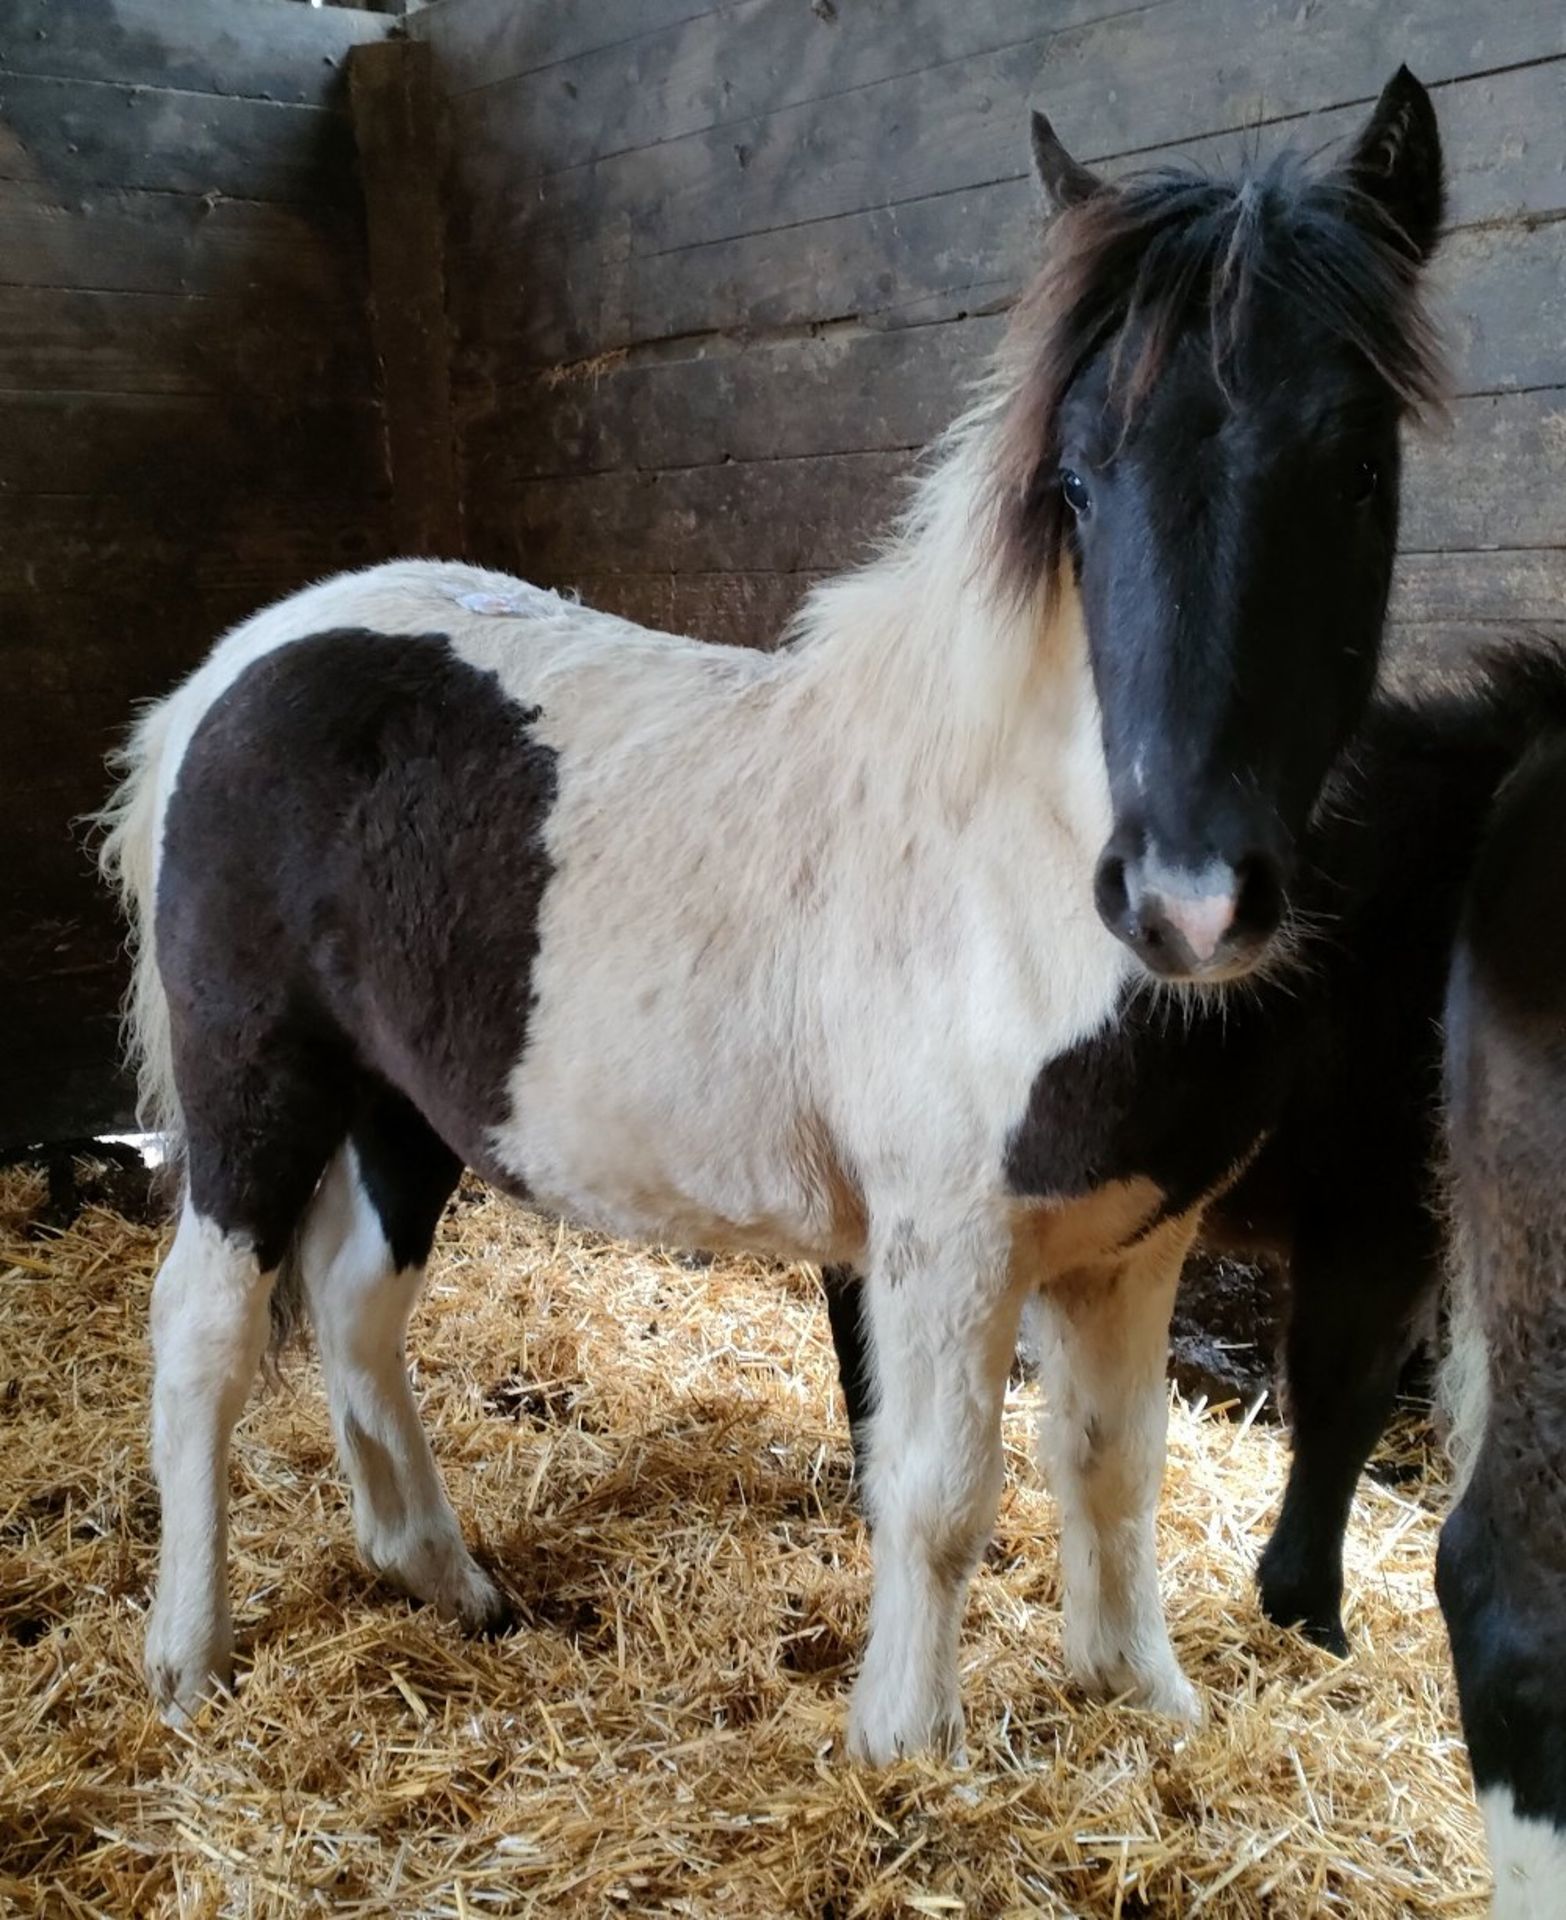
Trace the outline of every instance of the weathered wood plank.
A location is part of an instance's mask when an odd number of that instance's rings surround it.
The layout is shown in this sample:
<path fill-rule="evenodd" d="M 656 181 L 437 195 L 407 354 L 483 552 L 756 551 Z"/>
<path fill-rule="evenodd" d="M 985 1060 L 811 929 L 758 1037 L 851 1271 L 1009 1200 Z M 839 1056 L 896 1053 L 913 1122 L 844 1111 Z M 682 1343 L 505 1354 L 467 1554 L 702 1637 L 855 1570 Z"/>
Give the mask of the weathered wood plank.
<path fill-rule="evenodd" d="M 1557 0 L 1520 0 L 1486 15 L 1478 54 L 1470 0 L 1428 0 L 1414 13 L 1367 8 L 1353 0 L 1325 0 L 1305 12 L 1278 7 L 1258 11 L 1253 0 L 1172 0 L 1151 28 L 1139 12 L 1110 17 L 969 59 L 716 127 L 555 174 L 533 176 L 527 130 L 509 121 L 503 89 L 488 90 L 465 99 L 458 122 L 469 177 L 479 198 L 514 198 L 545 216 L 635 218 L 638 252 L 669 250 L 884 205 L 890 174 L 903 201 L 1017 175 L 1025 168 L 1025 101 L 1043 103 L 1086 159 L 1106 158 L 1367 100 L 1403 58 L 1432 83 L 1566 52 L 1566 29 Z"/>
<path fill-rule="evenodd" d="M 529 556 L 528 569 L 556 583 L 583 575 L 644 571 L 648 553 L 673 572 L 828 569 L 847 564 L 862 550 L 897 497 L 897 482 L 913 463 L 911 454 L 869 451 L 700 466 L 664 473 L 623 469 L 590 476 L 529 481 L 487 500 L 475 528 L 498 533 L 509 552 Z M 1450 434 L 1412 437 L 1408 450 L 1403 541 L 1405 551 L 1556 546 L 1566 538 L 1560 503 L 1566 498 L 1566 388 L 1471 399 L 1457 403 Z"/>
<path fill-rule="evenodd" d="M 1385 646 L 1386 676 L 1393 686 L 1406 683 L 1411 674 L 1417 675 L 1421 670 L 1442 673 L 1473 666 L 1498 646 L 1546 646 L 1559 648 L 1566 657 L 1566 620 L 1547 623 L 1527 623 L 1494 621 L 1472 622 L 1392 623 L 1387 630 Z"/>
<path fill-rule="evenodd" d="M 1566 541 L 1554 548 L 1487 552 L 1405 553 L 1397 564 L 1391 615 L 1396 622 L 1461 624 L 1500 619 L 1526 623 L 1551 623 L 1566 618 Z"/>
<path fill-rule="evenodd" d="M 674 573 L 835 569 L 858 559 L 895 498 L 897 482 L 909 469 L 912 456 L 886 453 L 846 454 L 698 467 L 664 474 L 623 470 L 584 478 L 530 482 L 484 501 L 470 492 L 469 512 L 476 550 L 488 554 L 491 531 L 506 544 L 499 551 L 527 557 L 526 571 L 552 584 L 572 584 L 579 576 L 645 572 L 649 554 Z"/>
<path fill-rule="evenodd" d="M 1473 397 L 1456 403 L 1451 432 L 1411 438 L 1407 452 L 1407 479 L 1401 545 L 1406 552 L 1470 549 L 1546 548 L 1566 544 L 1566 387 L 1526 393 Z"/>
<path fill-rule="evenodd" d="M 476 484 L 506 486 L 527 478 L 638 466 L 657 470 L 823 452 L 904 449 L 929 442 L 951 421 L 965 387 L 982 373 L 1002 331 L 1001 321 L 987 320 L 879 334 L 851 326 L 817 335 L 744 344 L 716 339 L 688 356 L 636 363 L 561 380 L 540 376 L 496 398 L 480 412 L 466 440 L 469 470 Z"/>
<path fill-rule="evenodd" d="M 396 24 L 388 18 L 331 7 L 314 8 L 284 0 L 89 0 L 60 5 L 60 0 L 8 0 L 0 24 L 0 73 L 120 83 L 320 106 L 336 94 L 341 65 L 353 45 L 386 37 Z"/>
<path fill-rule="evenodd" d="M 930 440 L 960 410 L 966 390 L 983 371 L 1003 328 L 998 318 L 974 318 L 961 323 L 877 332 L 851 323 L 816 334 L 775 339 L 712 338 L 642 353 L 621 364 L 585 364 L 566 376 L 547 372 L 505 389 L 487 384 L 466 442 L 469 470 L 487 486 L 556 473 L 591 472 L 632 464 L 657 469 L 788 454 L 905 447 Z M 1566 224 L 1566 220 L 1539 226 L 1484 227 L 1453 235 L 1438 265 L 1432 299 L 1452 346 L 1454 385 L 1459 394 L 1566 384 Z"/>
<path fill-rule="evenodd" d="M 659 182 L 627 177 L 623 204 L 600 188 L 602 169 L 580 170 L 553 209 L 515 186 L 484 185 L 465 161 L 468 235 L 454 269 L 458 334 L 474 377 L 493 377 L 501 366 L 549 364 L 655 338 L 741 327 L 782 327 L 847 316 L 926 321 L 1003 305 L 1030 270 L 1038 249 L 1037 197 L 1024 171 L 1021 95 L 1013 96 L 1017 141 L 1003 178 L 910 198 L 900 162 L 887 162 L 877 205 L 849 214 L 769 229 L 743 175 L 729 188 L 728 216 L 741 231 L 720 241 L 662 249 L 650 226 Z M 1542 129 L 1559 121 L 1566 66 L 1553 64 L 1453 84 L 1438 96 L 1450 162 L 1453 223 L 1461 226 L 1566 208 L 1566 168 Z M 1263 151 L 1296 142 L 1311 146 L 1347 135 L 1362 118 L 1357 107 L 1247 132 L 1243 146 Z M 1105 170 L 1188 158 L 1203 165 L 1231 163 L 1243 143 L 1232 137 L 1178 141 Z"/>
<path fill-rule="evenodd" d="M 358 144 L 368 229 L 375 345 L 382 369 L 392 488 L 392 512 L 398 547 L 409 554 L 454 555 L 462 551 L 462 517 L 455 456 L 450 355 L 445 313 L 444 220 L 437 187 L 440 152 L 432 59 L 428 45 L 404 41 L 361 46 L 350 63 L 353 120 Z"/>
<path fill-rule="evenodd" d="M 331 207 L 283 205 L 243 200 L 110 190 L 65 205 L 40 181 L 0 180 L 0 286 L 213 295 L 267 294 L 298 310 L 310 307 L 334 322 L 345 300 L 363 300 L 363 242 L 356 223 Z"/>
<path fill-rule="evenodd" d="M 702 21 L 717 45 L 738 8 L 711 0 L 526 0 L 442 0 L 442 4 L 414 13 L 407 24 L 411 35 L 432 45 L 442 88 L 455 95 L 546 68 L 555 68 L 605 49 L 634 60 L 634 49 L 673 24 Z"/>
<path fill-rule="evenodd" d="M 754 572 L 721 573 L 651 573 L 587 575 L 571 582 L 586 604 L 662 631 L 685 634 L 723 644 L 770 647 L 778 641 L 790 617 L 820 573 Z"/>
<path fill-rule="evenodd" d="M 204 514 L 218 497 L 273 495 L 299 501 L 373 501 L 386 490 L 384 437 L 379 407 L 370 399 L 308 402 L 300 390 L 272 395 L 260 388 L 226 395 L 132 395 L 36 391 L 0 393 L 0 492 L 131 496 L 159 512 L 188 504 Z"/>
<path fill-rule="evenodd" d="M 73 590 L 89 580 L 100 594 L 106 619 L 124 619 L 171 596 L 231 586 L 253 591 L 257 606 L 328 573 L 390 556 L 385 499 L 291 499 L 267 487 L 224 485 L 213 475 L 204 489 L 170 508 L 148 494 L 83 495 L 0 492 L 0 593 Z M 178 449 L 164 448 L 163 458 L 177 463 Z"/>
<path fill-rule="evenodd" d="M 284 288 L 267 287 L 263 298 L 0 286 L 0 389 L 95 390 L 123 394 L 251 394 L 266 398 L 275 411 L 324 391 L 347 398 L 371 393 L 374 370 L 361 333 L 366 319 L 360 291 L 349 280 L 319 307 Z"/>
<path fill-rule="evenodd" d="M 308 203 L 355 203 L 356 190 L 351 129 L 345 115 L 313 108 L 195 93 L 157 92 L 134 86 L 14 75 L 0 79 L 0 179 L 29 180 L 48 186 L 63 201 L 100 190 L 124 188 Z"/>
<path fill-rule="evenodd" d="M 1021 43 L 1039 46 L 1046 37 L 1133 9 L 1151 34 L 1172 0 L 1058 0 L 1046 11 L 1033 0 L 968 0 L 961 6 L 904 7 L 891 30 L 885 12 L 873 7 L 814 8 L 777 4 L 777 0 L 742 0 L 714 15 L 679 21 L 625 45 L 595 49 L 510 78 L 503 59 L 486 75 L 484 99 L 470 104 L 482 121 L 514 130 L 527 173 L 555 174 L 597 159 L 756 119 L 806 103 L 839 100 L 881 82 L 951 68 L 954 64 Z M 528 33 L 536 53 L 540 44 L 526 8 L 513 13 L 513 33 Z"/>

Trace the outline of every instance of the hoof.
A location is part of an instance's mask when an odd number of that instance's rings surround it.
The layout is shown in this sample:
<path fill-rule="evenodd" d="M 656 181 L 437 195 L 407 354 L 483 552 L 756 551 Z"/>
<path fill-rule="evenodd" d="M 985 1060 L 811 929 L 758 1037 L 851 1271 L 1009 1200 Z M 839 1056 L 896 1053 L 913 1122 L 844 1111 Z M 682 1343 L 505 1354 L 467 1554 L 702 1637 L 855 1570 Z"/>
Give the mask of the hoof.
<path fill-rule="evenodd" d="M 1349 1644 L 1341 1617 L 1339 1592 L 1336 1588 L 1324 1589 L 1319 1583 L 1307 1584 L 1284 1579 L 1271 1571 L 1265 1555 L 1257 1574 L 1258 1595 L 1263 1613 L 1276 1626 L 1297 1631 L 1314 1644 L 1340 1657 L 1348 1656 Z"/>
<path fill-rule="evenodd" d="M 193 1634 L 181 1635 L 164 1628 L 156 1613 L 148 1627 L 144 1658 L 146 1680 L 164 1722 L 172 1727 L 189 1728 L 205 1702 L 232 1691 L 233 1663 L 231 1633 L 223 1624 Z"/>
<path fill-rule="evenodd" d="M 1200 1725 L 1206 1714 L 1200 1694 L 1176 1663 L 1141 1674 L 1119 1659 L 1071 1665 L 1072 1679 L 1094 1700 L 1118 1700 L 1133 1708 L 1154 1713 L 1182 1725 Z"/>
<path fill-rule="evenodd" d="M 866 1687 L 862 1680 L 855 1690 L 849 1716 L 846 1749 L 850 1759 L 874 1766 L 889 1765 L 901 1759 L 926 1755 L 947 1759 L 959 1766 L 966 1764 L 962 1708 L 955 1694 L 932 1693 L 922 1701 L 902 1689 L 892 1690 Z"/>

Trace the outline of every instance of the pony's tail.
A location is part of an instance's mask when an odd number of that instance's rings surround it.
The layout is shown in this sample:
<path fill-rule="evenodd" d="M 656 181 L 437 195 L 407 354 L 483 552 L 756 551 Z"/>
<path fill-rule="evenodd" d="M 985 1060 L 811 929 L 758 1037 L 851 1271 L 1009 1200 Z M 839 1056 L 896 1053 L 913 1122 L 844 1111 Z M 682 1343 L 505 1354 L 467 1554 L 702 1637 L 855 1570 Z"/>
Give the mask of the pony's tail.
<path fill-rule="evenodd" d="M 112 754 L 109 765 L 119 778 L 109 802 L 92 821 L 103 832 L 98 857 L 101 873 L 117 893 L 129 927 L 128 943 L 133 962 L 132 982 L 123 1009 L 125 1051 L 136 1075 L 138 1121 L 145 1130 L 164 1136 L 166 1160 L 173 1165 L 181 1155 L 183 1130 L 180 1104 L 174 1078 L 169 1010 L 158 967 L 154 925 L 158 850 L 162 826 L 163 769 L 177 696 L 172 696 L 145 710 L 124 746 Z"/>

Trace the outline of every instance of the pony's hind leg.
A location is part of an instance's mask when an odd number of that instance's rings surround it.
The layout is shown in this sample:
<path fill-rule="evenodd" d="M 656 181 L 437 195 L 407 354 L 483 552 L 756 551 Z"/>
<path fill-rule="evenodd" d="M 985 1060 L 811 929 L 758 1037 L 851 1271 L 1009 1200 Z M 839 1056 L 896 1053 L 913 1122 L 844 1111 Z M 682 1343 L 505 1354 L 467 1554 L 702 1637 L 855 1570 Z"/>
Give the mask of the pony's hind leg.
<path fill-rule="evenodd" d="M 341 1091 L 331 1072 L 277 1048 L 265 1067 L 236 1064 L 222 1047 L 204 1045 L 187 1059 L 181 1081 L 187 1128 L 187 1187 L 176 1237 L 154 1285 L 151 1316 L 153 1353 L 152 1457 L 161 1503 L 160 1569 L 144 1647 L 149 1686 L 169 1720 L 187 1721 L 205 1695 L 231 1681 L 232 1631 L 226 1572 L 229 1444 L 267 1344 L 269 1302 L 277 1272 L 341 1125 Z"/>
<path fill-rule="evenodd" d="M 1070 1675 L 1096 1695 L 1128 1696 L 1132 1703 L 1184 1721 L 1200 1718 L 1199 1698 L 1178 1665 L 1168 1635 L 1158 1584 L 1155 1525 L 1166 1450 L 1168 1328 L 1181 1267 L 1192 1233 L 1183 1223 L 1171 1223 L 1111 1270 L 1069 1276 L 1045 1289 L 1037 1318 L 1040 1372 L 1045 1394 L 1040 1433 L 1041 1461 L 1060 1510 L 1064 1654 Z"/>
<path fill-rule="evenodd" d="M 300 1237 L 300 1269 L 320 1356 L 340 1456 L 351 1484 L 357 1538 L 366 1563 L 412 1595 L 474 1630 L 494 1631 L 508 1619 L 507 1602 L 469 1553 L 446 1493 L 411 1391 L 405 1356 L 405 1334 L 438 1221 L 460 1173 L 460 1163 L 401 1096 L 385 1091 L 373 1094 L 327 1172 Z"/>
<path fill-rule="evenodd" d="M 187 1722 L 205 1695 L 232 1682 L 232 1627 L 227 1582 L 227 1486 L 229 1439 L 251 1388 L 266 1340 L 273 1273 L 264 1272 L 248 1234 L 226 1231 L 186 1199 L 172 1247 L 157 1275 L 151 1304 L 154 1365 L 152 1452 L 161 1505 L 160 1556 L 156 1595 L 146 1634 L 144 1661 L 151 1690 L 169 1720 Z"/>

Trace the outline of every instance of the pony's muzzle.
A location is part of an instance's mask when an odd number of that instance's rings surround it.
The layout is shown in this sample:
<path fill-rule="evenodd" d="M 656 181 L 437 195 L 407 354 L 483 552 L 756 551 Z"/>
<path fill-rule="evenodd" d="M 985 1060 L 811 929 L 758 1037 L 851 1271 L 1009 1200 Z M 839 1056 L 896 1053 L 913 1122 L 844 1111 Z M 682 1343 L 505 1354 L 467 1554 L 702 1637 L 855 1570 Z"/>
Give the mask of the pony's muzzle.
<path fill-rule="evenodd" d="M 1095 900 L 1102 920 L 1154 975 L 1170 980 L 1216 982 L 1243 975 L 1258 961 L 1283 917 L 1283 881 L 1277 861 L 1265 853 L 1248 854 L 1235 863 L 1212 858 L 1198 868 L 1169 865 L 1150 854 L 1130 859 L 1110 849 L 1101 857 L 1095 878 Z"/>

